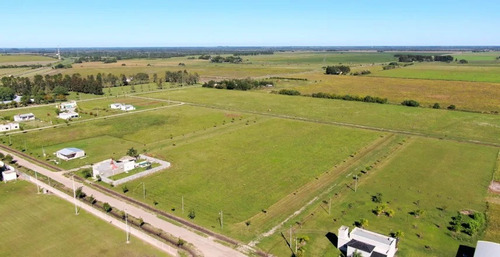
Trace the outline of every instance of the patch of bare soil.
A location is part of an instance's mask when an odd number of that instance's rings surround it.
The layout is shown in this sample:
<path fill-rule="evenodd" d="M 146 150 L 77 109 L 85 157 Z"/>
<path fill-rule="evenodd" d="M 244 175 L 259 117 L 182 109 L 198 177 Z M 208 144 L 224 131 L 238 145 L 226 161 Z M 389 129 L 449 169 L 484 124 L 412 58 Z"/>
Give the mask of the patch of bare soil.
<path fill-rule="evenodd" d="M 492 191 L 494 193 L 500 194 L 500 182 L 496 181 L 495 181 L 491 182 L 491 183 L 489 187 L 490 191 Z"/>

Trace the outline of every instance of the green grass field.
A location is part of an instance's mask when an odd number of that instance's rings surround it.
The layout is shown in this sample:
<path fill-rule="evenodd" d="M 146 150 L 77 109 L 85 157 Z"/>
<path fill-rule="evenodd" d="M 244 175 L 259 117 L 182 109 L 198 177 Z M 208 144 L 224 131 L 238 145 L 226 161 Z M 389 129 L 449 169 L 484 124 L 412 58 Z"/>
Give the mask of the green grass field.
<path fill-rule="evenodd" d="M 37 195 L 35 186 L 23 181 L 18 181 L 0 185 L 0 214 L 3 218 L 0 224 L 0 256 L 7 256 L 131 256 L 168 256 L 155 248 L 133 237 L 130 244 L 125 244 L 125 233 L 109 224 L 83 211 L 76 217 L 74 210 L 71 204 L 52 195 Z"/>
<path fill-rule="evenodd" d="M 500 132 L 500 116 L 424 108 L 414 108 L 397 105 L 368 104 L 359 102 L 278 95 L 264 93 L 209 89 L 205 88 L 192 88 L 185 90 L 173 91 L 168 94 L 171 99 L 208 105 L 229 110 L 251 111 L 274 115 L 285 115 L 293 117 L 300 117 L 323 121 L 343 122 L 387 129 L 404 130 L 427 134 L 439 137 L 473 140 L 483 140 L 487 142 L 500 143 L 498 136 Z M 166 99 L 166 93 L 155 93 L 147 96 Z"/>
<path fill-rule="evenodd" d="M 0 55 L 0 65 L 2 65 L 2 63 L 10 63 L 14 64 L 17 62 L 54 62 L 57 60 L 56 59 L 49 57 L 37 55 L 21 55 L 16 54 L 12 55 Z"/>
<path fill-rule="evenodd" d="M 337 250 L 325 235 L 328 231 L 337 234 L 338 228 L 342 225 L 347 225 L 353 228 L 353 223 L 363 218 L 369 221 L 367 229 L 387 235 L 400 229 L 405 234 L 399 245 L 398 256 L 454 256 L 460 244 L 475 246 L 475 241 L 464 235 L 465 241 L 455 240 L 447 228 L 451 219 L 458 211 L 467 210 L 486 211 L 484 202 L 496 155 L 496 148 L 428 139 L 414 138 L 383 164 L 361 177 L 357 192 L 345 187 L 338 191 L 332 205 L 332 214 L 328 216 L 328 211 L 319 207 L 313 216 L 308 212 L 289 223 L 300 221 L 302 225 L 295 230 L 297 236 L 309 235 L 312 243 L 307 244 L 306 251 L 309 256 L 337 256 Z M 278 233 L 273 237 L 266 240 L 260 245 L 261 248 L 279 256 L 286 256 L 290 251 Z M 394 217 L 378 216 L 371 212 L 378 204 L 371 201 L 371 197 L 381 192 L 383 202 L 387 204 L 387 208 L 395 211 Z M 426 212 L 420 218 L 416 218 L 408 213 L 420 208 Z M 287 232 L 288 224 L 281 231 Z M 430 246 L 427 250 L 424 245 Z"/>

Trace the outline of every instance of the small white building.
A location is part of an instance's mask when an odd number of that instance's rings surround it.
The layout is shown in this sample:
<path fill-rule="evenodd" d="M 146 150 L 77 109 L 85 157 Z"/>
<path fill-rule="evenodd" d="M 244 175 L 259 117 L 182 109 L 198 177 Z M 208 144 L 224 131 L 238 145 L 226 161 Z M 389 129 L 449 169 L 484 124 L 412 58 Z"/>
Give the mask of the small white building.
<path fill-rule="evenodd" d="M 338 231 L 338 243 L 337 248 L 346 253 L 346 257 L 351 257 L 354 252 L 358 252 L 364 257 L 394 257 L 397 250 L 396 246 L 397 242 L 397 239 L 356 227 L 349 234 L 349 227 L 345 226 L 341 226 Z"/>
<path fill-rule="evenodd" d="M 77 106 L 77 105 L 76 101 L 68 101 L 70 102 L 65 102 L 58 104 L 57 108 L 58 107 L 60 111 L 74 111 Z"/>
<path fill-rule="evenodd" d="M 121 108 L 122 111 L 131 111 L 137 109 L 132 105 L 122 105 Z"/>
<path fill-rule="evenodd" d="M 112 103 L 114 104 L 110 104 L 110 108 L 113 109 L 121 109 L 123 105 L 124 104 L 118 103 Z"/>
<path fill-rule="evenodd" d="M 500 256 L 500 244 L 492 242 L 486 241 L 481 241 L 481 240 L 477 242 L 476 248 L 474 253 L 474 257 L 485 257 Z"/>
<path fill-rule="evenodd" d="M 85 156 L 85 152 L 83 150 L 76 148 L 65 148 L 56 152 L 56 156 L 59 158 L 67 161 L 70 160 L 83 157 Z"/>
<path fill-rule="evenodd" d="M 79 114 L 75 112 L 61 112 L 60 114 L 59 112 L 58 118 L 62 119 L 67 120 L 75 118 L 79 118 Z"/>
<path fill-rule="evenodd" d="M 32 113 L 26 113 L 28 114 L 23 114 L 15 115 L 14 117 L 14 121 L 24 121 L 35 120 L 35 115 Z"/>
<path fill-rule="evenodd" d="M 14 168 L 11 166 L 4 164 L 4 162 L 0 161 L 0 170 L 2 173 L 2 178 L 5 183 L 9 181 L 16 180 L 17 180 L 17 174 Z"/>
<path fill-rule="evenodd" d="M 0 131 L 7 131 L 16 130 L 20 128 L 19 125 L 19 123 L 9 123 L 5 124 L 0 124 Z"/>
<path fill-rule="evenodd" d="M 98 163 L 97 163 L 92 166 L 93 172 L 93 177 L 97 179 L 97 176 L 104 177 L 108 177 L 125 172 L 127 172 L 136 168 L 135 158 L 122 158 L 118 161 L 111 159 L 107 159 Z"/>

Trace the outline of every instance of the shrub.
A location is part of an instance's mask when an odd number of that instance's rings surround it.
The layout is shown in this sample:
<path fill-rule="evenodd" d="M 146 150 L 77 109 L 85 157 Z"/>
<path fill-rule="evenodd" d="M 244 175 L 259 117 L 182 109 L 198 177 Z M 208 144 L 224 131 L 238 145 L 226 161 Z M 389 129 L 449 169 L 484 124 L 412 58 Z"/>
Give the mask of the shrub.
<path fill-rule="evenodd" d="M 110 212 L 112 209 L 113 208 L 109 205 L 110 204 L 106 202 L 106 203 L 103 204 L 103 208 L 106 212 Z"/>
<path fill-rule="evenodd" d="M 446 108 L 450 110 L 455 110 L 456 108 L 456 106 L 454 105 L 450 105 Z"/>
<path fill-rule="evenodd" d="M 92 174 L 90 170 L 91 169 L 85 169 L 81 171 L 81 175 L 85 178 L 88 178 L 92 176 Z"/>
<path fill-rule="evenodd" d="M 418 101 L 413 100 L 405 100 L 400 104 L 402 105 L 412 107 L 417 107 L 421 105 L 417 102 Z"/>
<path fill-rule="evenodd" d="M 189 212 L 188 216 L 190 219 L 194 219 L 196 216 L 194 208 L 193 210 L 192 208 Z"/>
<path fill-rule="evenodd" d="M 129 190 L 127 186 L 125 184 L 122 188 L 123 193 L 127 193 Z"/>
<path fill-rule="evenodd" d="M 301 95 L 301 93 L 299 91 L 290 89 L 281 89 L 278 93 L 278 94 L 287 95 Z"/>
<path fill-rule="evenodd" d="M 439 103 L 433 103 L 435 104 L 431 107 L 434 109 L 440 109 L 440 107 Z"/>
<path fill-rule="evenodd" d="M 87 195 L 82 191 L 82 187 L 78 187 L 75 191 L 75 196 L 78 198 L 83 198 Z"/>

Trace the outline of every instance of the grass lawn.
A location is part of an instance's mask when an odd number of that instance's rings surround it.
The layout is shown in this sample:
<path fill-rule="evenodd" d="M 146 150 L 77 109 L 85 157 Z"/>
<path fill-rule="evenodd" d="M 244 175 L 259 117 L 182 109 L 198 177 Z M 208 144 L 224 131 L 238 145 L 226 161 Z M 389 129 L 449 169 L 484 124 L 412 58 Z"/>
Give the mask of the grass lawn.
<path fill-rule="evenodd" d="M 258 91 L 237 91 L 202 88 L 192 88 L 168 92 L 171 99 L 203 104 L 229 110 L 240 110 L 264 113 L 274 115 L 286 115 L 294 117 L 302 117 L 322 121 L 330 121 L 350 123 L 388 129 L 405 130 L 447 138 L 482 140 L 489 142 L 500 143 L 500 116 L 495 115 L 443 110 L 438 110 L 427 108 L 412 108 L 399 105 L 382 104 L 371 104 L 348 101 L 268 94 Z M 164 93 L 144 94 L 149 97 L 166 99 L 168 95 Z"/>
<path fill-rule="evenodd" d="M 119 179 L 127 177 L 147 170 L 149 169 L 145 167 L 143 168 L 139 167 L 131 170 L 127 172 L 123 172 L 119 174 L 109 177 L 109 179 L 115 180 L 115 181 Z M 160 164 L 158 163 L 152 163 L 151 167 L 149 168 L 154 168 L 160 166 Z"/>
<path fill-rule="evenodd" d="M 336 234 L 340 225 L 347 225 L 353 228 L 353 223 L 363 218 L 369 221 L 367 229 L 387 235 L 400 229 L 405 234 L 399 245 L 398 256 L 454 256 L 460 244 L 475 246 L 477 238 L 471 238 L 462 234 L 464 241 L 455 240 L 447 228 L 451 219 L 458 211 L 467 210 L 485 211 L 485 199 L 497 152 L 496 148 L 429 139 L 415 138 L 385 163 L 371 171 L 366 178 L 361 177 L 357 192 L 344 187 L 333 200 L 331 216 L 327 211 L 318 211 L 312 216 L 307 213 L 289 223 L 299 221 L 303 224 L 295 230 L 297 236 L 308 235 L 312 241 L 306 245 L 306 253 L 311 256 L 338 256 L 336 249 L 325 236 L 328 231 Z M 263 242 L 261 248 L 279 256 L 284 256 L 290 252 L 277 232 L 273 237 Z M 382 201 L 396 213 L 392 218 L 385 215 L 378 216 L 371 212 L 378 204 L 371 201 L 371 196 L 382 193 Z M 420 218 L 416 218 L 408 213 L 421 208 L 425 213 Z"/>
<path fill-rule="evenodd" d="M 161 251 L 133 237 L 130 244 L 125 244 L 125 232 L 124 232 L 82 210 L 78 216 L 74 215 L 74 210 L 71 204 L 52 195 L 37 195 L 35 186 L 23 181 L 18 181 L 0 185 L 0 214 L 3 218 L 0 224 L 0 244 L 4 247 L 0 248 L 0 256 L 128 256 L 168 256 Z"/>
<path fill-rule="evenodd" d="M 155 148 L 173 144 L 193 136 L 199 136 L 219 129 L 243 126 L 246 119 L 256 120 L 254 115 L 242 115 L 227 111 L 221 111 L 189 106 L 177 106 L 175 107 L 128 115 L 115 117 L 55 128 L 51 128 L 44 130 L 11 135 L 12 147 L 20 150 L 24 149 L 25 142 L 28 149 L 27 153 L 38 158 L 42 158 L 43 148 L 50 159 L 56 158 L 51 154 L 65 147 L 76 147 L 85 150 L 86 158 L 60 162 L 59 166 L 63 168 L 75 168 L 87 164 L 95 163 L 111 157 L 120 158 L 126 154 L 127 149 L 133 147 L 141 152 L 150 152 Z M 1 142 L 9 144 L 9 137 L 0 138 Z M 234 123 L 230 121 L 236 116 Z M 95 100 L 104 102 L 109 100 Z M 145 102 L 155 102 L 149 100 Z M 223 123 L 227 125 L 221 127 Z"/>
<path fill-rule="evenodd" d="M 249 240 L 256 236 L 256 232 L 262 232 L 296 210 L 284 208 L 281 212 L 274 214 L 275 218 L 251 231 L 240 225 L 252 217 L 303 185 L 311 181 L 377 138 L 379 133 L 294 121 L 274 119 L 253 122 L 233 130 L 217 130 L 208 137 L 168 147 L 155 148 L 151 152 L 172 163 L 171 168 L 144 178 L 138 179 L 126 184 L 130 190 L 128 194 L 138 199 L 143 200 L 142 190 L 137 190 L 142 183 L 146 184 L 147 203 L 158 202 L 157 208 L 169 211 L 175 208 L 174 214 L 187 218 L 188 211 L 192 209 L 197 213 L 193 222 L 230 235 L 243 240 Z M 224 230 L 220 231 L 217 220 L 220 209 L 224 211 Z M 185 214 L 181 212 L 181 200 L 184 196 Z"/>

